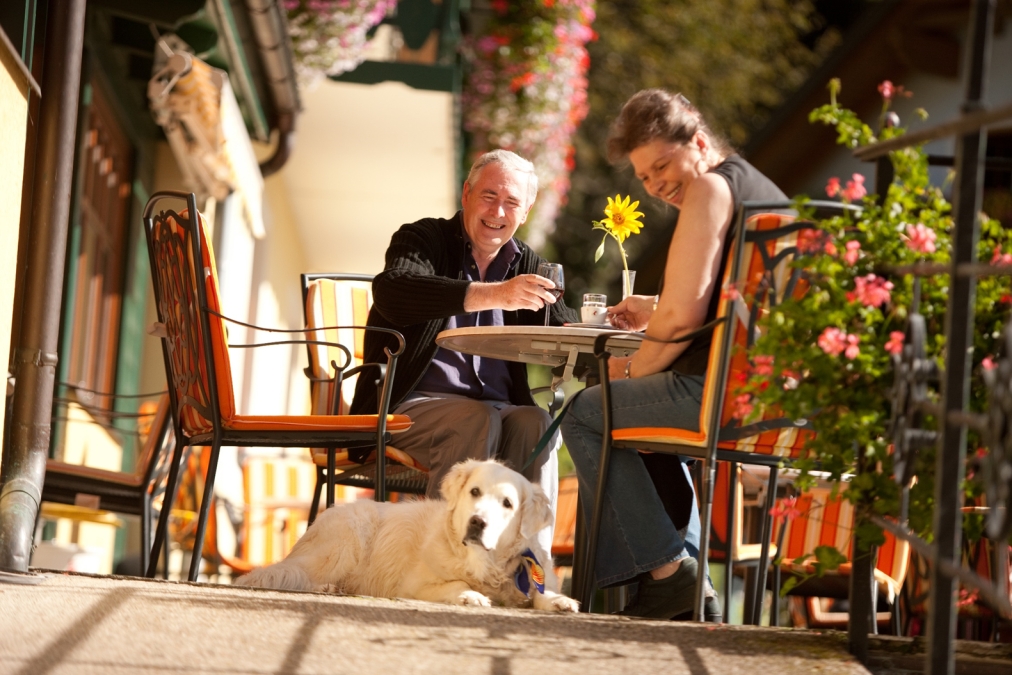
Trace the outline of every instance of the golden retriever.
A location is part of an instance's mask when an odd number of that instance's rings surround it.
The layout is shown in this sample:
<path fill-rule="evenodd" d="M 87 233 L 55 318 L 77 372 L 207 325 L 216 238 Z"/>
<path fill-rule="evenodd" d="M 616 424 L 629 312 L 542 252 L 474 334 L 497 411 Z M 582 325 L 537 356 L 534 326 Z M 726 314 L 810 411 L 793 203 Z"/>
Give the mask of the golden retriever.
<path fill-rule="evenodd" d="M 550 556 L 537 545 L 536 534 L 551 523 L 553 515 L 543 491 L 516 472 L 495 461 L 465 461 L 451 468 L 440 487 L 443 499 L 395 503 L 379 503 L 365 500 L 335 506 L 322 513 L 283 561 L 237 578 L 238 585 L 305 591 L 329 591 L 390 598 L 408 598 L 459 605 L 529 607 L 543 610 L 577 612 L 579 603 L 554 591 L 555 581 Z"/>

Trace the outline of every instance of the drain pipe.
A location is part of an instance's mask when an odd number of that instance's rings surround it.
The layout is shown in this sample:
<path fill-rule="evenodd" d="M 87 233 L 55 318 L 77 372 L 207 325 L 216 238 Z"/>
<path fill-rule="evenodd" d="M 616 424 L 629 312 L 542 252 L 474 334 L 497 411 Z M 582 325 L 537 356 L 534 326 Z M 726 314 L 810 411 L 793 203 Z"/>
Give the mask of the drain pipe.
<path fill-rule="evenodd" d="M 3 459 L 3 474 L 0 481 L 0 570 L 26 572 L 29 566 L 50 441 L 53 397 L 71 193 L 84 37 L 86 0 L 68 0 L 50 5 L 45 44 L 37 160 L 34 176 L 34 200 L 28 246 L 28 269 L 25 285 L 24 313 L 14 357 L 15 386 L 10 445 Z"/>
<path fill-rule="evenodd" d="M 295 120 L 301 109 L 292 52 L 285 13 L 276 0 L 246 0 L 245 4 L 254 36 L 276 111 L 279 136 L 274 154 L 259 165 L 262 175 L 266 178 L 281 169 L 291 155 L 295 140 Z"/>

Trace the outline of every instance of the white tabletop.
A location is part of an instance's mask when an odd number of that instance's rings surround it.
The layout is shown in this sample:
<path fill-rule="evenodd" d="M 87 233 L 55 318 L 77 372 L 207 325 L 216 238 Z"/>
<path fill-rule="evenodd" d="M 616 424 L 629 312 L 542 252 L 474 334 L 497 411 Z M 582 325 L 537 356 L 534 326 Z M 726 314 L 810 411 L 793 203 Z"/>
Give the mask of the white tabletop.
<path fill-rule="evenodd" d="M 443 331 L 437 335 L 436 341 L 439 346 L 461 352 L 490 358 L 553 366 L 566 364 L 572 356 L 574 364 L 577 355 L 592 355 L 594 341 L 601 334 L 607 332 L 615 333 L 616 337 L 609 341 L 610 353 L 615 356 L 630 356 L 640 347 L 641 336 L 603 327 L 598 328 L 545 326 L 486 326 L 453 329 Z"/>

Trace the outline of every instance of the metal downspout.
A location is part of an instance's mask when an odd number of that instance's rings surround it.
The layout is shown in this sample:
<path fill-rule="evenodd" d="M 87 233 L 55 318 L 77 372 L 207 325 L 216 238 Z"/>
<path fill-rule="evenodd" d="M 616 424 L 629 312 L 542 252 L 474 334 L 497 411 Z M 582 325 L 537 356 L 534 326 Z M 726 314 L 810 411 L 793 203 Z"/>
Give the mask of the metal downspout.
<path fill-rule="evenodd" d="M 35 194 L 31 224 L 23 319 L 19 338 L 14 354 L 16 385 L 11 426 L 11 442 L 4 460 L 0 495 L 0 569 L 23 573 L 28 570 L 50 443 L 53 398 L 75 146 L 84 36 L 86 0 L 67 0 L 49 14 L 45 46 L 37 163 L 34 176 Z"/>
<path fill-rule="evenodd" d="M 266 178 L 281 169 L 291 155 L 295 140 L 295 122 L 301 107 L 293 64 L 294 60 L 289 41 L 285 14 L 275 0 L 245 0 L 257 47 L 276 108 L 279 136 L 275 150 L 271 157 L 260 164 L 261 174 Z"/>

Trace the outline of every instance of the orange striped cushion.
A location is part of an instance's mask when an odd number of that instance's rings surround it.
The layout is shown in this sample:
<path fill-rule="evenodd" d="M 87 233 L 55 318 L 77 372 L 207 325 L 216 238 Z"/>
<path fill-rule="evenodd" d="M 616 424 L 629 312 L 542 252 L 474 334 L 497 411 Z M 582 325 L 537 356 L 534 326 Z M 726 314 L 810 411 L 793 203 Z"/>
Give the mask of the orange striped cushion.
<path fill-rule="evenodd" d="M 242 415 L 235 416 L 227 422 L 226 427 L 238 431 L 257 430 L 268 431 L 272 430 L 317 431 L 332 430 L 336 432 L 368 432 L 376 430 L 378 415 L 310 415 L 302 416 L 284 415 L 280 416 L 262 415 Z M 411 427 L 412 422 L 409 417 L 402 415 L 387 415 L 387 429 L 392 433 L 403 431 Z"/>
<path fill-rule="evenodd" d="M 716 382 L 719 368 L 720 346 L 724 338 L 725 324 L 720 324 L 714 331 L 710 350 L 698 431 L 691 431 L 669 427 L 649 427 L 618 429 L 613 432 L 613 439 L 628 442 L 636 441 L 681 444 L 704 448 L 708 443 L 707 435 L 717 399 Z M 782 428 L 772 429 L 744 439 L 721 441 L 719 447 L 743 452 L 791 457 L 799 456 L 805 443 L 811 437 L 811 432 L 796 428 L 789 419 L 781 421 Z M 796 231 L 761 244 L 745 243 L 742 271 L 736 280 L 731 279 L 732 265 L 728 263 L 721 289 L 736 288 L 743 298 L 753 298 L 765 270 L 760 246 L 764 246 L 770 257 L 796 245 Z M 747 372 L 749 367 L 746 350 L 748 325 L 748 310 L 743 303 L 738 303 L 738 311 L 733 321 L 734 343 L 730 365 L 729 387 L 722 393 L 724 401 L 721 428 L 728 431 L 737 424 L 733 418 L 736 374 Z M 793 217 L 776 214 L 760 214 L 749 218 L 746 224 L 748 231 L 766 231 L 792 223 Z M 790 266 L 793 256 L 786 256 L 772 272 L 781 290 L 792 271 Z M 717 316 L 728 314 L 731 304 L 727 292 L 721 294 L 718 304 Z M 779 411 L 767 410 L 759 421 L 781 420 Z M 804 292 L 803 284 L 798 284 L 794 295 Z M 732 261 L 736 251 L 732 249 L 727 260 Z"/>
<path fill-rule="evenodd" d="M 420 463 L 407 453 L 394 447 L 387 445 L 385 451 L 386 457 L 406 466 L 424 472 L 428 472 L 428 468 Z M 344 449 L 338 449 L 335 454 L 336 468 L 343 468 L 359 465 L 350 460 L 348 451 Z M 326 467 L 328 459 L 326 449 L 314 449 L 312 452 L 312 459 L 314 463 L 320 466 Z M 370 462 L 375 460 L 375 449 L 366 461 Z"/>
<path fill-rule="evenodd" d="M 785 567 L 799 572 L 814 573 L 811 559 L 794 566 L 792 560 L 812 555 L 817 546 L 832 546 L 849 558 L 851 553 L 854 517 L 852 504 L 839 496 L 832 498 L 830 488 L 815 488 L 799 495 L 795 506 L 801 514 L 786 523 L 782 552 Z M 891 598 L 897 593 L 906 575 L 909 559 L 909 544 L 886 532 L 885 541 L 879 548 L 876 566 L 876 578 L 882 589 Z M 776 518 L 773 530 L 773 542 L 777 541 L 780 529 L 785 526 L 784 518 Z M 849 574 L 850 564 L 845 564 L 836 573 Z"/>

